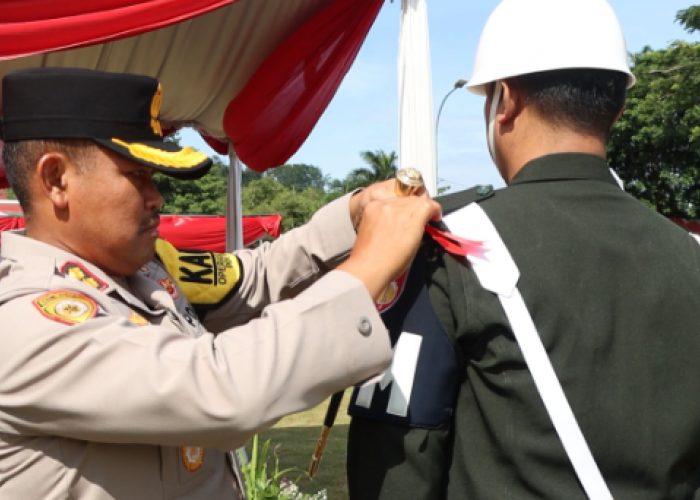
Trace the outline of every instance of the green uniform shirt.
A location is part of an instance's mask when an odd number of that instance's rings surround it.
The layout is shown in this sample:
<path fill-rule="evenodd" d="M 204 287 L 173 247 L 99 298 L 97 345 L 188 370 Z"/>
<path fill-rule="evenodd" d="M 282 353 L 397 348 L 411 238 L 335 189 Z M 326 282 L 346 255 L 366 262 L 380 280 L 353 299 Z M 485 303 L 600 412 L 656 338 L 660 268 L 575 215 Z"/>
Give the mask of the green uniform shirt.
<path fill-rule="evenodd" d="M 506 188 L 479 202 L 498 230 L 520 270 L 520 290 L 583 433 L 615 499 L 693 499 L 700 485 L 700 363 L 700 246 L 686 232 L 619 189 L 602 158 L 579 154 L 545 156 L 526 165 Z M 456 354 L 465 368 L 456 406 L 452 446 L 442 446 L 448 468 L 443 475 L 429 474 L 423 479 L 442 482 L 447 491 L 420 498 L 475 499 L 479 500 L 578 499 L 586 498 L 541 400 L 497 297 L 482 288 L 472 270 L 449 256 L 443 256 L 444 270 L 433 273 L 429 285 L 433 306 L 455 340 Z M 417 449 L 406 448 L 393 454 L 406 457 L 389 467 L 392 473 L 410 462 Z M 405 499 L 385 488 L 376 499 Z"/>

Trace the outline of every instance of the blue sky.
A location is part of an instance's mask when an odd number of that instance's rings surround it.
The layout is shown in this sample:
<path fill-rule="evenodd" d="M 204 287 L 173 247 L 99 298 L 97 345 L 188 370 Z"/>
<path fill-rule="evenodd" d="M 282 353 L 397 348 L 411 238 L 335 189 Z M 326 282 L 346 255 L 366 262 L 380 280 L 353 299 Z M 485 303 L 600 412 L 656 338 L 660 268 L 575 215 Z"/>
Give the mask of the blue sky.
<path fill-rule="evenodd" d="M 355 62 L 328 108 L 303 146 L 288 162 L 314 165 L 333 178 L 342 178 L 353 169 L 364 165 L 359 156 L 360 151 L 382 149 L 388 152 L 398 150 L 398 121 L 397 62 L 400 15 L 400 0 L 392 2 L 387 0 L 384 5 Z M 493 184 L 498 187 L 504 186 L 487 152 L 482 114 L 483 99 L 463 89 L 454 92 L 446 101 L 440 119 L 437 138 L 439 186 L 448 185 L 455 191 L 477 184 Z M 428 0 L 428 6 L 434 110 L 436 114 L 441 101 L 459 79 L 468 79 L 482 26 L 499 0 Z M 674 20 L 676 12 L 693 4 L 690 0 L 609 0 L 623 26 L 629 52 L 637 52 L 647 45 L 656 49 L 663 48 L 676 39 L 697 41 L 699 36 L 687 34 Z M 182 133 L 182 143 L 210 153 L 214 153 L 194 132 Z"/>

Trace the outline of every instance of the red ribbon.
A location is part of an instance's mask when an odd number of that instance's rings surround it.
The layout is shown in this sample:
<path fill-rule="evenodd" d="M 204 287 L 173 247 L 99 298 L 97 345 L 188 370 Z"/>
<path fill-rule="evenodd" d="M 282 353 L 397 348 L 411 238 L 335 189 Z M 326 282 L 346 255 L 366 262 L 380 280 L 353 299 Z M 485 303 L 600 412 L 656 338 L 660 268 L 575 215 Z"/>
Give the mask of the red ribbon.
<path fill-rule="evenodd" d="M 483 249 L 483 242 L 470 240 L 459 237 L 449 232 L 440 230 L 430 225 L 426 225 L 425 230 L 434 240 L 448 252 L 454 255 L 461 256 L 473 255 L 482 253 Z"/>

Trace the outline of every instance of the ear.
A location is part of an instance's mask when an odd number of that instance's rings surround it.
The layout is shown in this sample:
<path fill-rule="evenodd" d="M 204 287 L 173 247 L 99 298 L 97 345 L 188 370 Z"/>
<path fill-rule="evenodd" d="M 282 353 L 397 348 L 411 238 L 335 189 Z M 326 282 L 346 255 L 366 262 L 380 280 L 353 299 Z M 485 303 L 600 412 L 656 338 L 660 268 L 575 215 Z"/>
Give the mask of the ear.
<path fill-rule="evenodd" d="M 66 189 L 69 172 L 73 166 L 69 159 L 64 153 L 58 152 L 46 152 L 39 158 L 36 168 L 36 173 L 39 183 L 39 194 L 49 199 L 55 208 L 61 210 L 65 210 L 68 205 L 68 197 Z"/>
<path fill-rule="evenodd" d="M 520 115 L 523 108 L 524 102 L 522 92 L 514 85 L 512 81 L 505 80 L 501 81 L 502 88 L 502 94 L 501 101 L 497 115 L 497 119 L 501 125 L 511 122 Z"/>
<path fill-rule="evenodd" d="M 617 114 L 613 122 L 613 126 L 619 120 L 624 112 L 625 108 L 625 105 L 624 102 L 621 108 Z"/>

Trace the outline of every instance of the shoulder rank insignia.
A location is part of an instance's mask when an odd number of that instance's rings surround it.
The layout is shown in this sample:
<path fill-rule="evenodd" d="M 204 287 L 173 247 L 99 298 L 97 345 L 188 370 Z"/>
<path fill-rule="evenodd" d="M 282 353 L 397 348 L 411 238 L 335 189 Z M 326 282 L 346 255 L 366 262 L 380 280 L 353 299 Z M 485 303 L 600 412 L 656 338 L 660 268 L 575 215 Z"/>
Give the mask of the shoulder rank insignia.
<path fill-rule="evenodd" d="M 404 288 L 408 272 L 406 271 L 394 281 L 390 283 L 382 293 L 376 304 L 378 312 L 381 313 L 392 307 L 397 301 L 401 295 Z"/>
<path fill-rule="evenodd" d="M 91 298 L 80 293 L 62 290 L 57 290 L 46 293 L 33 300 L 34 306 L 46 317 L 55 321 L 70 325 L 84 322 L 95 317 L 98 309 L 97 303 Z"/>
<path fill-rule="evenodd" d="M 179 250 L 166 240 L 158 239 L 156 243 L 156 254 L 168 272 L 175 280 L 174 286 L 181 291 L 190 303 L 196 306 L 204 308 L 215 308 L 239 289 L 243 271 L 238 257 L 230 253 L 215 253 L 206 251 L 190 250 Z M 165 285 L 161 283 L 163 287 L 167 289 Z"/>
<path fill-rule="evenodd" d="M 203 461 L 204 451 L 204 447 L 192 447 L 188 446 L 186 447 L 181 447 L 181 456 L 182 462 L 185 467 L 189 472 L 193 472 L 197 470 L 201 467 Z"/>
<path fill-rule="evenodd" d="M 77 262 L 68 261 L 60 268 L 60 272 L 64 275 L 87 284 L 101 291 L 107 289 L 108 285 L 103 281 L 92 274 L 81 264 Z"/>

